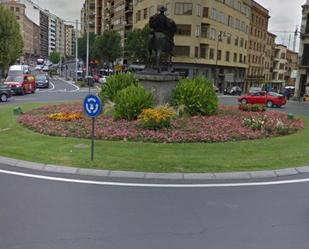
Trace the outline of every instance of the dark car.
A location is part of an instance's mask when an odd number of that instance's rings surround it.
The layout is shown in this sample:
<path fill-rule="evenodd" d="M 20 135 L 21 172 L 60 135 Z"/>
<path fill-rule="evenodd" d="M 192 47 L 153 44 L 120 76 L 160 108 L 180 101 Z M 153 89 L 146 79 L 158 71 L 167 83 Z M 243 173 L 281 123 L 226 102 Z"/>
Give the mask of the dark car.
<path fill-rule="evenodd" d="M 49 88 L 49 79 L 48 75 L 44 74 L 40 74 L 35 76 L 36 85 L 39 89 L 41 87 L 48 88 Z"/>
<path fill-rule="evenodd" d="M 7 102 L 8 98 L 10 98 L 12 96 L 12 92 L 10 87 L 4 84 L 0 84 L 0 102 Z"/>
<path fill-rule="evenodd" d="M 233 87 L 224 89 L 224 95 L 238 95 L 240 96 L 242 92 L 242 89 L 240 87 L 236 86 Z"/>

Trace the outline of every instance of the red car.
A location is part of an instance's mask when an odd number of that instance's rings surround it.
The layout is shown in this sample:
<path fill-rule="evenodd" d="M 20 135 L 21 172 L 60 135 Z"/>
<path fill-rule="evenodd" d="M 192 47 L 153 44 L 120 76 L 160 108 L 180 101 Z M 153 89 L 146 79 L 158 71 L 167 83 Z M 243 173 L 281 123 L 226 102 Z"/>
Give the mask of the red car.
<path fill-rule="evenodd" d="M 10 87 L 11 87 L 12 91 L 16 94 L 24 95 L 26 93 L 34 93 L 36 89 L 36 84 L 34 76 L 33 76 L 29 74 L 21 74 L 21 75 L 14 76 L 16 75 L 11 76 L 9 75 L 6 79 L 4 83 L 6 85 Z"/>
<path fill-rule="evenodd" d="M 270 92 L 260 91 L 262 92 L 257 92 L 249 93 L 248 95 L 244 95 L 239 97 L 238 100 L 241 104 L 261 104 L 265 105 L 270 108 L 274 106 L 280 107 L 286 104 L 286 99 L 284 96 L 274 92 Z"/>

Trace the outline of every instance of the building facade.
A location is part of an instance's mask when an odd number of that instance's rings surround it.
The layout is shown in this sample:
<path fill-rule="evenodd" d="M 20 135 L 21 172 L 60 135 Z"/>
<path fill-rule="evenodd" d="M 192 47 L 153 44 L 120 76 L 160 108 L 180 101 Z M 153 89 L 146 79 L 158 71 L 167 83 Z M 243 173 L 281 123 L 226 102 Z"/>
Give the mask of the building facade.
<path fill-rule="evenodd" d="M 54 15 L 49 13 L 49 54 L 55 51 L 56 51 L 56 42 L 57 24 L 57 17 Z"/>
<path fill-rule="evenodd" d="M 88 27 L 90 33 L 96 33 L 96 0 L 85 0 L 81 12 L 81 33 L 83 36 L 86 32 Z"/>
<path fill-rule="evenodd" d="M 275 48 L 275 45 L 276 35 L 269 32 L 267 32 L 266 37 L 265 55 L 264 60 L 264 79 L 266 84 L 268 84 L 272 81 L 273 77 L 273 66 L 274 54 L 273 52 Z"/>
<path fill-rule="evenodd" d="M 44 12 L 45 11 L 40 11 L 40 56 L 43 58 L 48 58 L 49 52 L 49 17 L 48 13 Z"/>
<path fill-rule="evenodd" d="M 175 70 L 182 72 L 190 77 L 200 75 L 204 75 L 210 79 L 222 90 L 227 87 L 237 85 L 244 88 L 244 82 L 245 72 L 248 67 L 248 46 L 251 9 L 250 1 L 237 1 L 209 0 L 201 0 L 181 2 L 175 1 L 135 0 L 133 4 L 133 28 L 142 28 L 148 23 L 149 17 L 156 13 L 159 6 L 164 5 L 168 8 L 167 16 L 173 19 L 177 25 L 177 32 L 175 36 L 175 48 L 173 61 Z"/>
<path fill-rule="evenodd" d="M 299 64 L 299 68 L 296 81 L 295 88 L 295 97 L 301 97 L 305 95 L 303 94 L 309 93 L 309 0 L 307 0 L 305 4 L 302 7 L 302 14 L 301 33 L 301 37 L 299 51 L 299 55 L 300 59 Z"/>
<path fill-rule="evenodd" d="M 65 25 L 65 57 L 70 58 L 75 57 L 75 45 L 76 41 L 75 32 L 74 26 L 70 25 Z"/>
<path fill-rule="evenodd" d="M 40 27 L 35 23 L 30 20 L 26 14 L 26 5 L 15 1 L 6 1 L 5 3 L 1 3 L 14 13 L 19 24 L 23 40 L 24 45 L 23 50 L 23 55 L 21 59 L 20 57 L 21 62 L 28 63 L 29 63 L 36 60 L 40 55 Z"/>
<path fill-rule="evenodd" d="M 299 62 L 298 54 L 297 52 L 287 49 L 287 62 L 286 69 L 285 82 L 287 86 L 293 86 L 295 87 L 297 73 L 298 67 L 298 60 Z"/>
<path fill-rule="evenodd" d="M 281 92 L 285 86 L 285 79 L 287 63 L 287 49 L 286 45 L 276 44 L 273 53 L 273 78 L 271 82 L 271 85 L 274 90 L 274 91 Z"/>
<path fill-rule="evenodd" d="M 62 57 L 66 56 L 65 55 L 65 24 L 63 20 L 61 18 L 57 17 L 56 20 L 56 51 L 59 52 Z"/>
<path fill-rule="evenodd" d="M 266 73 L 270 74 L 270 67 L 271 55 L 270 48 L 271 44 L 267 44 L 267 38 L 269 38 L 268 31 L 268 24 L 270 16 L 269 15 L 269 11 L 262 6 L 256 2 L 252 0 L 251 3 L 250 33 L 249 38 L 248 61 L 249 66 L 246 73 L 246 90 L 254 86 L 259 87 L 266 83 L 266 78 L 265 69 Z M 268 52 L 266 49 L 268 46 Z"/>

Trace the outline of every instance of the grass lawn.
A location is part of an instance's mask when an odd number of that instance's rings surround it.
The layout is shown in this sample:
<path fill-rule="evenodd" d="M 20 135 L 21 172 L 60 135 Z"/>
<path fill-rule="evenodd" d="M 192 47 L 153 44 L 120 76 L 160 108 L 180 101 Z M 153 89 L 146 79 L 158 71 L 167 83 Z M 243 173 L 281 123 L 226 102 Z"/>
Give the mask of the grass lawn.
<path fill-rule="evenodd" d="M 306 128 L 302 131 L 296 134 L 288 136 L 262 140 L 208 144 L 163 144 L 141 143 L 95 141 L 95 162 L 90 162 L 90 140 L 82 139 L 53 137 L 37 134 L 23 127 L 16 122 L 16 118 L 13 114 L 13 109 L 16 105 L 0 106 L 0 155 L 13 158 L 37 162 L 78 167 L 117 170 L 153 172 L 220 172 L 243 171 L 274 169 L 309 165 L 309 117 L 304 117 Z M 21 104 L 23 111 L 32 109 L 43 104 Z"/>

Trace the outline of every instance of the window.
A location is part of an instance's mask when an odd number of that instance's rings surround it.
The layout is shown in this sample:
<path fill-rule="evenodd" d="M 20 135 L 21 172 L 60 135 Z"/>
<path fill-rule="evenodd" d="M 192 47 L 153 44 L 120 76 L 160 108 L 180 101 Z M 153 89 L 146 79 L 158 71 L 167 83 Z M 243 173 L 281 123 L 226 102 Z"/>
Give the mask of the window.
<path fill-rule="evenodd" d="M 183 24 L 178 24 L 177 27 L 176 35 L 189 36 L 191 36 L 191 25 Z"/>
<path fill-rule="evenodd" d="M 175 14 L 178 15 L 192 15 L 192 3 L 175 3 Z"/>
<path fill-rule="evenodd" d="M 204 18 L 208 18 L 209 16 L 209 8 L 207 7 L 203 7 L 203 16 Z"/>
<path fill-rule="evenodd" d="M 197 16 L 201 17 L 202 15 L 202 6 L 199 4 L 196 5 Z"/>
<path fill-rule="evenodd" d="M 221 60 L 222 55 L 222 51 L 220 50 L 218 50 L 217 53 L 217 60 Z"/>
<path fill-rule="evenodd" d="M 20 8 L 18 7 L 16 7 L 16 12 L 19 12 L 20 10 Z"/>
<path fill-rule="evenodd" d="M 229 33 L 227 36 L 227 44 L 231 44 L 231 35 Z"/>
<path fill-rule="evenodd" d="M 235 39 L 235 46 L 239 46 L 238 45 L 239 38 L 237 36 Z"/>
<path fill-rule="evenodd" d="M 147 19 L 148 15 L 148 9 L 146 7 L 143 12 L 145 13 L 143 15 L 144 19 Z"/>
<path fill-rule="evenodd" d="M 214 49 L 212 48 L 210 48 L 209 53 L 209 59 L 213 60 L 214 58 Z"/>
<path fill-rule="evenodd" d="M 239 63 L 243 63 L 243 55 L 241 53 L 239 56 Z"/>
<path fill-rule="evenodd" d="M 149 15 L 152 16 L 155 14 L 155 7 L 153 6 L 152 5 L 149 9 Z"/>
<path fill-rule="evenodd" d="M 207 56 L 207 45 L 205 44 L 200 44 L 200 56 L 201 58 L 205 58 L 206 60 Z"/>
<path fill-rule="evenodd" d="M 230 52 L 228 51 L 226 51 L 226 57 L 225 59 L 228 63 L 230 60 Z"/>
<path fill-rule="evenodd" d="M 208 30 L 207 25 L 203 24 L 201 26 L 201 37 L 208 37 Z"/>
<path fill-rule="evenodd" d="M 237 53 L 234 53 L 234 62 L 237 62 Z"/>
<path fill-rule="evenodd" d="M 188 46 L 175 46 L 175 55 L 178 56 L 190 56 L 190 47 Z"/>
<path fill-rule="evenodd" d="M 141 11 L 140 10 L 136 12 L 136 22 L 140 21 L 141 19 Z"/>
<path fill-rule="evenodd" d="M 195 47 L 195 57 L 198 58 L 198 55 L 199 47 Z"/>

